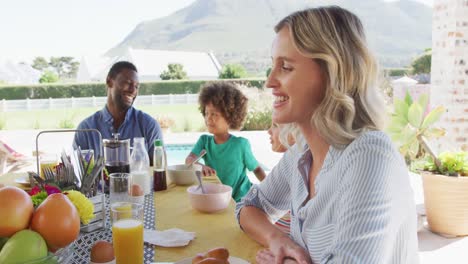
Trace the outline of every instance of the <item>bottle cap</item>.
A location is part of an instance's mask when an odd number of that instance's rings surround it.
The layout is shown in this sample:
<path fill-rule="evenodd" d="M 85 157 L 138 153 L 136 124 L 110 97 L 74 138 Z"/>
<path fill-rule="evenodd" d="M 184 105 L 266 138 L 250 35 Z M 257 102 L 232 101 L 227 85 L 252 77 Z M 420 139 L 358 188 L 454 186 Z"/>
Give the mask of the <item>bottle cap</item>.
<path fill-rule="evenodd" d="M 158 147 L 159 146 L 163 146 L 163 143 L 161 139 L 156 139 L 154 142 L 154 146 Z"/>

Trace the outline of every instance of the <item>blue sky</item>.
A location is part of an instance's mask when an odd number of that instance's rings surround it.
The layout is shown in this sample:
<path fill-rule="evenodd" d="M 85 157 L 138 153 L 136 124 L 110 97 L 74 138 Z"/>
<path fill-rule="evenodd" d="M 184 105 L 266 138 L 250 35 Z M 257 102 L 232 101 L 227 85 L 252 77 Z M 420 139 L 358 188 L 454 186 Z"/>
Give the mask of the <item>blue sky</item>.
<path fill-rule="evenodd" d="M 29 61 L 36 56 L 73 56 L 79 59 L 82 55 L 91 54 L 102 54 L 117 44 L 141 22 L 168 15 L 194 2 L 194 0 L 8 0 L 2 2 L 0 13 L 0 61 L 4 59 Z"/>
<path fill-rule="evenodd" d="M 0 60 L 11 59 L 9 60 L 31 62 L 34 57 L 39 56 L 49 57 L 54 56 L 73 56 L 79 60 L 83 55 L 93 55 L 102 54 L 120 42 L 140 22 L 166 16 L 190 4 L 196 0 L 9 0 L 2 3 L 0 11 Z M 417 0 L 432 6 L 432 0 Z"/>

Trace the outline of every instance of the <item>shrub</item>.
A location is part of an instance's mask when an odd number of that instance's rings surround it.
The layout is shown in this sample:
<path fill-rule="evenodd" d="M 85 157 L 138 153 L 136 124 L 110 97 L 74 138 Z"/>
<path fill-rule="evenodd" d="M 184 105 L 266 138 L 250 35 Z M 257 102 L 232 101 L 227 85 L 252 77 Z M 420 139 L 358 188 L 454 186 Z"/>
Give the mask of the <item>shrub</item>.
<path fill-rule="evenodd" d="M 388 74 L 388 76 L 394 77 L 403 76 L 409 73 L 409 69 L 405 68 L 390 68 L 385 70 L 386 74 Z"/>
<path fill-rule="evenodd" d="M 269 77 L 270 74 L 272 69 L 270 66 L 266 71 L 266 77 Z"/>
<path fill-rule="evenodd" d="M 423 170 L 428 171 L 439 174 L 450 176 L 468 176 L 468 152 L 464 151 L 457 152 L 443 152 L 439 154 L 438 159 L 440 163 L 438 167 L 432 156 L 428 156 Z"/>
<path fill-rule="evenodd" d="M 425 54 L 420 55 L 419 57 L 415 58 L 411 64 L 411 70 L 412 74 L 429 73 L 431 72 L 431 61 L 432 53 L 431 49 L 426 49 L 424 53 Z"/>
<path fill-rule="evenodd" d="M 75 119 L 76 113 L 68 114 L 70 113 L 65 112 L 65 116 L 59 122 L 58 127 L 61 129 L 71 129 L 76 127 L 73 120 Z"/>
<path fill-rule="evenodd" d="M 219 73 L 219 78 L 222 79 L 237 79 L 245 77 L 247 75 L 246 72 L 245 68 L 242 65 L 238 64 L 226 64 L 222 69 L 220 75 Z"/>
<path fill-rule="evenodd" d="M 34 85 L 0 86 L 0 99 L 12 100 L 19 99 L 24 99 L 28 98 L 33 99 L 62 98 L 81 97 L 93 97 L 91 96 L 102 97 L 107 95 L 106 87 L 104 83 L 97 83 L 75 84 L 46 84 Z M 181 94 L 190 93 L 194 94 L 199 92 L 200 87 L 207 81 L 205 80 L 193 80 L 175 81 L 171 80 L 169 81 L 147 82 L 141 83 L 139 90 L 139 95 L 164 94 Z M 229 80 L 235 83 L 246 86 L 260 88 L 264 86 L 265 79 L 239 79 L 237 80 Z"/>
<path fill-rule="evenodd" d="M 163 115 L 157 115 L 155 118 L 156 120 L 159 124 L 161 128 L 170 128 L 174 126 L 175 125 L 175 121 L 171 117 Z"/>
<path fill-rule="evenodd" d="M 58 127 L 62 129 L 71 129 L 76 127 L 73 121 L 73 120 L 65 118 L 61 120 L 60 119 Z"/>
<path fill-rule="evenodd" d="M 273 97 L 269 91 L 265 89 L 257 89 L 243 85 L 240 85 L 240 90 L 248 97 L 249 101 L 249 108 L 244 125 L 242 130 L 265 130 L 269 128 L 271 124 L 272 107 Z"/>
<path fill-rule="evenodd" d="M 40 83 L 54 83 L 58 81 L 59 80 L 59 76 L 53 72 L 48 70 L 46 70 L 42 75 L 39 80 Z"/>
<path fill-rule="evenodd" d="M 251 109 L 248 113 L 242 130 L 246 131 L 251 130 L 266 130 L 271 126 L 272 118 L 272 110 L 270 109 L 265 109 L 261 110 Z"/>
<path fill-rule="evenodd" d="M 32 128 L 35 129 L 40 129 L 40 123 L 39 119 L 36 119 L 34 123 Z"/>
<path fill-rule="evenodd" d="M 182 64 L 168 64 L 168 69 L 163 71 L 160 75 L 160 78 L 163 80 L 180 80 L 187 79 L 187 73 L 184 71 L 183 66 Z"/>
<path fill-rule="evenodd" d="M 190 121 L 186 116 L 184 119 L 183 131 L 186 132 L 188 132 L 192 130 L 192 125 Z"/>

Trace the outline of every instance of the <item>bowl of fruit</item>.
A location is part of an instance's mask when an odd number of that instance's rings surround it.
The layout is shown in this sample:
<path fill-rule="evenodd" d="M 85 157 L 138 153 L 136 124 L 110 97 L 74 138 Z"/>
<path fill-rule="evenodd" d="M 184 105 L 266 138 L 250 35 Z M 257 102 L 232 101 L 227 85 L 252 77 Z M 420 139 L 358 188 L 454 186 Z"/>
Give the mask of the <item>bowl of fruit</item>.
<path fill-rule="evenodd" d="M 52 252 L 48 252 L 46 256 L 44 257 L 29 261 L 24 263 L 25 264 L 63 264 L 70 263 L 73 258 L 74 250 L 74 243 L 70 244 L 64 248 L 62 248 L 53 253 Z"/>
<path fill-rule="evenodd" d="M 9 186 L 0 188 L 0 204 L 2 204 L 2 210 L 0 210 L 0 254 L 0 263 L 32 263 L 36 264 L 69 263 L 73 255 L 73 242 L 78 238 L 80 229 L 80 219 L 78 211 L 74 205 L 64 193 L 56 193 L 48 195 L 38 207 L 34 208 L 31 196 L 23 190 L 16 187 Z"/>

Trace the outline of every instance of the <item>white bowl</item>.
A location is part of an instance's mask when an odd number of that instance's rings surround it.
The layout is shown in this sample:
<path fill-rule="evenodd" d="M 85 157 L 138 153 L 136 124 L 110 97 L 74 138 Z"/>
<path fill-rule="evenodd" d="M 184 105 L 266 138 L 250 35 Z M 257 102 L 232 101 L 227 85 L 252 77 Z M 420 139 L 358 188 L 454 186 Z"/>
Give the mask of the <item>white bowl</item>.
<path fill-rule="evenodd" d="M 179 164 L 181 165 L 174 165 L 168 166 L 168 170 L 167 168 L 169 179 L 177 185 L 189 185 L 193 184 L 197 181 L 195 171 L 200 171 L 202 170 L 202 166 L 198 164 L 194 164 L 189 169 L 188 165 L 184 164 Z"/>
<path fill-rule="evenodd" d="M 213 213 L 224 209 L 228 207 L 230 200 L 231 202 L 232 189 L 230 186 L 221 184 L 209 183 L 204 183 L 203 185 L 206 193 L 204 195 L 201 190 L 202 189 L 197 189 L 198 185 L 191 186 L 187 190 L 189 198 L 192 208 L 205 213 Z"/>

